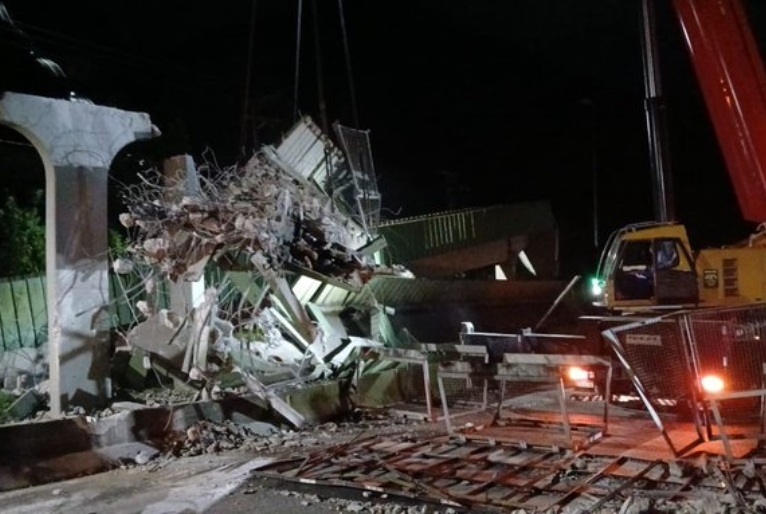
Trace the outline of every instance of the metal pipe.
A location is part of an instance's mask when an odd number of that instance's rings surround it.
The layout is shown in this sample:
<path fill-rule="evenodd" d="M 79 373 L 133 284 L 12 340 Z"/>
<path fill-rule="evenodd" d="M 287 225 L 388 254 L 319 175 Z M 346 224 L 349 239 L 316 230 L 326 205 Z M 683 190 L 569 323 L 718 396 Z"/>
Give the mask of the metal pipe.
<path fill-rule="evenodd" d="M 671 173 L 662 89 L 659 57 L 658 53 L 654 4 L 654 0 L 642 0 L 642 51 L 644 75 L 646 120 L 652 178 L 652 183 L 655 217 L 656 221 L 661 222 L 673 221 L 675 216 L 672 188 Z"/>

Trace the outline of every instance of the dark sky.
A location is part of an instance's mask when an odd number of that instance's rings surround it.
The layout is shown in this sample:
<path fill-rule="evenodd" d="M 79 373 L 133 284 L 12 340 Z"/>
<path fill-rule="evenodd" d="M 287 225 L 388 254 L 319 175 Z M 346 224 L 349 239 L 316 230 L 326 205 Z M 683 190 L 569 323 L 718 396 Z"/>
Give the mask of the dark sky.
<path fill-rule="evenodd" d="M 599 243 L 614 229 L 628 222 L 649 219 L 653 216 L 644 112 L 638 0 L 406 0 L 343 0 L 360 128 L 369 129 L 387 219 L 454 208 L 543 199 L 551 201 L 561 228 L 563 258 L 574 272 L 594 261 L 593 190 L 597 186 Z M 42 0 L 6 0 L 2 1 L 28 39 L 0 28 L 0 88 L 43 94 L 65 94 L 71 89 L 99 104 L 149 113 L 161 131 L 188 136 L 188 151 L 197 158 L 208 147 L 222 164 L 233 163 L 237 156 L 244 99 L 252 2 L 248 0 L 207 1 L 137 0 L 47 2 Z M 748 227 L 742 222 L 670 3 L 658 0 L 658 20 L 677 213 L 699 245 L 727 243 L 746 235 Z M 273 143 L 292 124 L 297 0 L 257 0 L 250 102 L 260 142 Z M 329 120 L 354 125 L 337 0 L 317 0 L 323 79 Z M 320 120 L 311 0 L 304 0 L 298 110 Z M 60 64 L 69 78 L 66 83 L 43 80 L 27 56 L 28 45 Z M 766 47 L 766 10 L 763 2 L 746 1 L 761 48 Z"/>

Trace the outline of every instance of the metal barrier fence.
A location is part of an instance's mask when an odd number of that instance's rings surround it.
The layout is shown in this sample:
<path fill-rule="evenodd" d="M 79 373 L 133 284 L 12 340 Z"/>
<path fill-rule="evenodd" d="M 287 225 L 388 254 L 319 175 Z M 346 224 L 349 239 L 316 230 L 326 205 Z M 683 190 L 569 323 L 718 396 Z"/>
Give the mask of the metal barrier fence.
<path fill-rule="evenodd" d="M 501 362 L 487 362 L 486 348 L 482 346 L 457 346 L 459 352 L 463 354 L 458 360 L 442 362 L 438 365 L 437 378 L 439 383 L 441 403 L 448 432 L 453 433 L 454 406 L 473 406 L 474 412 L 495 411 L 489 426 L 502 429 L 492 437 L 507 439 L 512 436 L 503 429 L 520 429 L 515 436 L 544 431 L 554 436 L 554 440 L 573 449 L 579 449 L 596 441 L 606 434 L 608 422 L 608 401 L 599 402 L 603 410 L 599 414 L 589 408 L 582 412 L 583 402 L 573 402 L 572 388 L 575 384 L 567 374 L 574 368 L 584 371 L 589 368 L 588 376 L 594 376 L 597 368 L 604 372 L 604 398 L 610 398 L 612 367 L 611 360 L 602 357 L 560 354 L 505 353 Z M 523 396 L 528 393 L 554 393 L 550 395 Z M 577 421 L 570 418 L 573 410 L 578 410 Z M 448 380 L 457 385 L 453 390 L 446 386 Z M 545 405 L 549 399 L 555 405 Z"/>
<path fill-rule="evenodd" d="M 745 391 L 763 388 L 763 365 L 766 361 L 766 305 L 686 313 L 683 317 L 688 323 L 690 349 L 696 374 L 700 378 L 709 375 L 719 376 L 723 381 L 728 392 Z"/>
<path fill-rule="evenodd" d="M 675 421 L 681 414 L 693 422 L 699 437 L 692 445 L 708 440 L 722 440 L 728 460 L 734 459 L 729 440 L 733 438 L 764 440 L 764 425 L 766 389 L 766 305 L 757 304 L 739 307 L 685 311 L 609 329 L 603 332 L 621 362 L 667 443 L 677 455 L 686 451 L 690 446 L 681 449 L 667 429 L 659 408 L 670 399 L 675 406 Z"/>
<path fill-rule="evenodd" d="M 460 344 L 419 344 L 417 348 L 369 348 L 379 361 L 393 364 L 396 371 L 396 394 L 391 395 L 400 403 L 387 405 L 390 412 L 409 418 L 445 422 L 448 432 L 452 434 L 458 418 L 468 415 L 479 415 L 471 421 L 489 422 L 486 428 L 500 430 L 500 434 L 490 434 L 491 430 L 462 434 L 467 438 L 520 438 L 517 443 L 553 429 L 557 443 L 579 450 L 606 435 L 608 419 L 608 401 L 611 397 L 612 361 L 606 357 L 560 353 L 541 353 L 540 350 L 563 348 L 560 343 L 580 340 L 581 336 L 531 333 L 509 334 L 474 332 L 471 324 L 466 322 L 460 334 Z M 602 401 L 587 402 L 576 401 L 579 386 L 601 394 Z M 361 367 L 357 366 L 356 384 L 361 383 Z M 510 434 L 507 429 L 522 431 Z M 542 395 L 526 396 L 530 393 L 542 393 Z"/>
<path fill-rule="evenodd" d="M 46 276 L 27 277 L 0 279 L 0 352 L 24 348 L 36 348 L 47 342 L 48 318 Z M 109 307 L 111 327 L 121 327 L 130 325 L 139 319 L 135 305 L 138 300 L 146 299 L 146 292 L 142 286 L 143 282 L 140 276 L 131 274 L 121 275 L 110 273 L 109 287 L 111 302 Z M 157 301 L 161 309 L 169 304 L 168 287 L 167 283 L 159 283 Z"/>
<path fill-rule="evenodd" d="M 46 282 L 45 277 L 30 277 L 0 280 L 0 352 L 20 348 L 35 348 L 47 341 L 47 321 Z"/>

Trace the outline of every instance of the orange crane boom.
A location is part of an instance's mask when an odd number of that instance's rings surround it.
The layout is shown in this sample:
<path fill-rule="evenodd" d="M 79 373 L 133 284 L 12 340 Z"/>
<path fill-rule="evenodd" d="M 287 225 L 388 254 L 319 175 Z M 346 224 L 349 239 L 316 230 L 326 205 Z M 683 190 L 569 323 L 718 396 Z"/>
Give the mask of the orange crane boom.
<path fill-rule="evenodd" d="M 748 22 L 741 0 L 674 0 L 674 7 L 679 19 L 697 76 L 743 216 L 746 220 L 758 223 L 766 222 L 766 75 L 760 54 Z"/>

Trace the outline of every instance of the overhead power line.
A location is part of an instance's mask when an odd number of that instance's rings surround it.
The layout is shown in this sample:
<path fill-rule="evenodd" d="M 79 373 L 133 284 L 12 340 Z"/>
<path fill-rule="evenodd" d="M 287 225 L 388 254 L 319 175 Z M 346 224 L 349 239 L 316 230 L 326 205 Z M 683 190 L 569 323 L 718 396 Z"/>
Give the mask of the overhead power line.
<path fill-rule="evenodd" d="M 164 74 L 179 76 L 187 79 L 192 78 L 198 83 L 205 83 L 209 85 L 219 85 L 227 87 L 231 87 L 233 83 L 222 80 L 222 76 L 212 75 L 198 72 L 174 63 L 150 58 L 134 54 L 58 32 L 22 22 L 16 22 L 17 26 L 26 30 L 24 34 L 29 39 L 48 43 L 54 46 L 45 50 L 60 57 L 67 56 L 58 47 L 62 42 L 70 47 L 85 48 L 91 49 L 102 57 L 108 57 L 110 63 L 119 62 L 140 67 L 150 66 Z M 0 30 L 9 31 L 6 27 L 0 26 Z M 113 68 L 119 70 L 119 66 Z M 15 46 L 22 47 L 17 43 Z"/>

